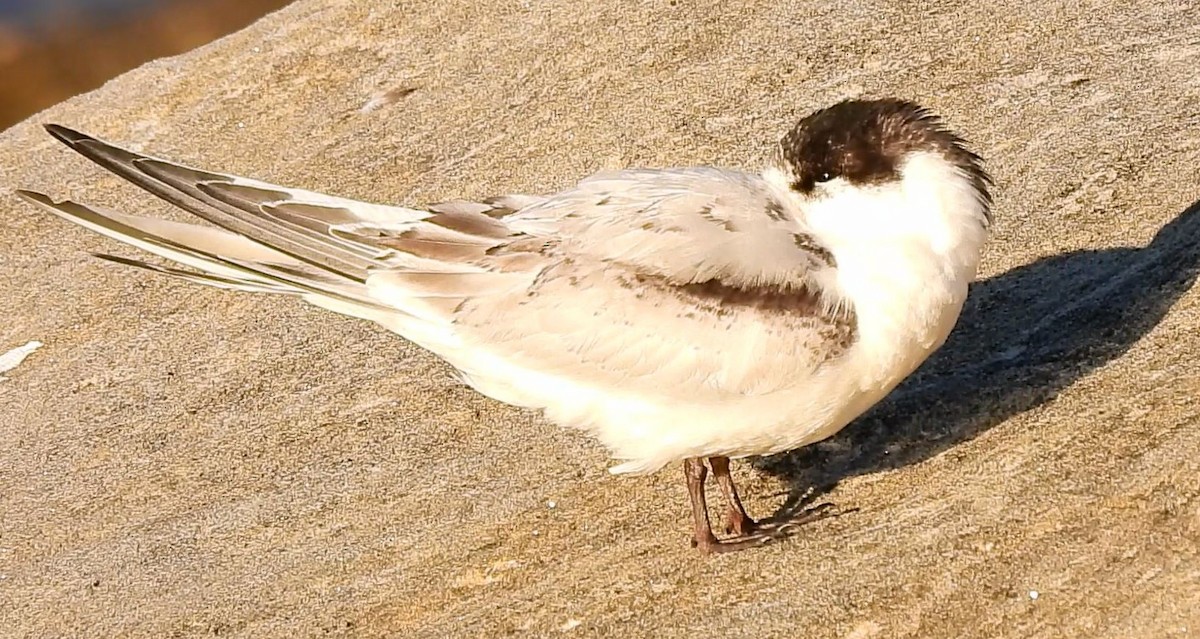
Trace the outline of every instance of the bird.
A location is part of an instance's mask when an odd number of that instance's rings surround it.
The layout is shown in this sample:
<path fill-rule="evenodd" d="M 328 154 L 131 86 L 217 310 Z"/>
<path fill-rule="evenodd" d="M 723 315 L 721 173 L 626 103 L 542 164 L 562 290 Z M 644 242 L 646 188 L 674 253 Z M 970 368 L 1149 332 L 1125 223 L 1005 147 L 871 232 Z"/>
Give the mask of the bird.
<path fill-rule="evenodd" d="M 601 170 L 552 195 L 517 194 L 412 207 L 368 203 L 196 168 L 133 152 L 59 125 L 45 125 L 49 134 L 109 171 L 210 224 L 193 224 L 135 216 L 21 189 L 21 198 L 69 221 L 162 258 L 174 265 L 100 253 L 98 258 L 222 289 L 293 296 L 331 311 L 377 323 L 443 359 L 466 385 L 499 402 L 541 410 L 552 423 L 581 430 L 603 443 L 616 461 L 613 474 L 646 474 L 681 462 L 691 506 L 692 545 L 707 555 L 755 547 L 782 537 L 786 528 L 816 518 L 815 508 L 780 522 L 753 519 L 745 510 L 730 472 L 730 460 L 779 453 L 827 439 L 880 400 L 944 343 L 959 317 L 992 223 L 992 182 L 981 159 L 937 114 L 907 99 L 847 99 L 805 114 L 773 147 L 760 171 L 706 166 Z M 726 501 L 724 536 L 714 534 L 704 491 L 710 471 Z"/>

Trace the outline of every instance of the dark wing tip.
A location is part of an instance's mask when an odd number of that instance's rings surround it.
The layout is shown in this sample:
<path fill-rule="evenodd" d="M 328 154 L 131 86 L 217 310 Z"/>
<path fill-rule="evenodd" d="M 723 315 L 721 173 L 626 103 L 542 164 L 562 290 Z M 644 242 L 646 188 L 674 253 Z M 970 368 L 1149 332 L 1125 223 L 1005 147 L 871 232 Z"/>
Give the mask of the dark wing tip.
<path fill-rule="evenodd" d="M 55 202 L 48 196 L 39 192 L 23 189 L 16 189 L 14 192 L 17 196 L 26 201 L 31 203 L 40 204 L 53 205 Z"/>
<path fill-rule="evenodd" d="M 49 123 L 43 125 L 46 131 L 52 136 L 69 146 L 73 146 L 77 143 L 93 139 L 87 135 L 66 127 L 57 124 Z"/>
<path fill-rule="evenodd" d="M 111 254 L 96 252 L 89 253 L 94 257 L 107 261 L 130 266 L 141 266 L 147 263 L 145 263 L 140 261 Z"/>

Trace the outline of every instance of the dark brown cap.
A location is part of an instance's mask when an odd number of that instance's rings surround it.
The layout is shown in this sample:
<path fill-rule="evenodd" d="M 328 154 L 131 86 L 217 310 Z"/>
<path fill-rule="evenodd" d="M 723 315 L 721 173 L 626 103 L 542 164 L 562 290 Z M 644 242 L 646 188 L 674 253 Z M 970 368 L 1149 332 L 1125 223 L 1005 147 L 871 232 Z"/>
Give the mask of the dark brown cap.
<path fill-rule="evenodd" d="M 791 175 L 793 191 L 810 194 L 818 183 L 840 177 L 856 185 L 880 184 L 899 178 L 899 170 L 904 160 L 914 152 L 938 153 L 959 169 L 974 189 L 989 223 L 991 200 L 989 189 L 991 179 L 983 168 L 981 158 L 967 149 L 963 140 L 944 126 L 938 116 L 911 102 L 895 99 L 848 100 L 815 112 L 804 118 L 780 141 L 780 158 Z"/>

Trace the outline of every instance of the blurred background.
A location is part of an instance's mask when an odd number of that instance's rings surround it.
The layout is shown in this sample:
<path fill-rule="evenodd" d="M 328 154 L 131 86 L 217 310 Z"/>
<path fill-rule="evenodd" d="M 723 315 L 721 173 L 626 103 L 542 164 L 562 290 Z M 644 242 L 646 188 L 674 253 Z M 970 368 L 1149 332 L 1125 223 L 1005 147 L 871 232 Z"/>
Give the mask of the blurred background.
<path fill-rule="evenodd" d="M 97 87 L 112 77 L 152 59 L 184 52 L 245 26 L 266 13 L 289 4 L 290 0 L 0 0 L 0 131 L 68 97 Z"/>

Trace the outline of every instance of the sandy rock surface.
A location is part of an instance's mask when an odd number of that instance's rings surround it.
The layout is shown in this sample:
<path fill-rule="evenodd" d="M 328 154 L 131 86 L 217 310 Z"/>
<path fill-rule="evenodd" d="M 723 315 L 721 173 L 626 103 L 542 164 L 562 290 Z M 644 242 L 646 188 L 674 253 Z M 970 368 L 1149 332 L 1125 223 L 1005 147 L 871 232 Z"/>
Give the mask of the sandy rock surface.
<path fill-rule="evenodd" d="M 1200 637 L 1200 157 L 1200 13 L 1188 2 L 808 2 L 676 0 L 651 2 L 302 0 L 237 34 L 183 57 L 154 62 L 0 134 L 0 354 L 35 340 L 45 344 L 0 381 L 0 636 L 278 637 L 338 636 L 909 637 Z M 737 466 L 751 511 L 765 516 L 788 504 L 832 501 L 848 512 L 760 550 L 706 560 L 687 547 L 686 494 L 677 468 L 644 478 L 610 478 L 605 453 L 591 441 L 464 389 L 442 363 L 381 329 L 289 300 L 204 289 L 99 262 L 88 251 L 133 252 L 36 211 L 10 194 L 20 186 L 137 213 L 183 215 L 100 170 L 47 137 L 37 124 L 55 121 L 179 161 L 363 199 L 419 204 L 452 197 L 555 190 L 598 168 L 709 163 L 755 167 L 795 117 L 853 95 L 898 95 L 926 103 L 971 139 L 997 179 L 996 231 L 960 327 L 940 354 L 884 403 L 832 440 L 789 455 Z"/>

